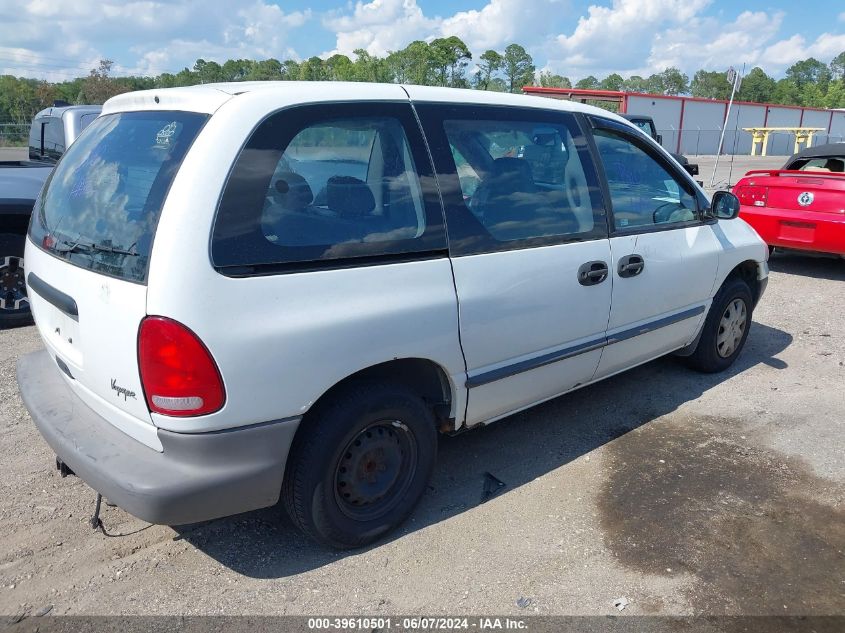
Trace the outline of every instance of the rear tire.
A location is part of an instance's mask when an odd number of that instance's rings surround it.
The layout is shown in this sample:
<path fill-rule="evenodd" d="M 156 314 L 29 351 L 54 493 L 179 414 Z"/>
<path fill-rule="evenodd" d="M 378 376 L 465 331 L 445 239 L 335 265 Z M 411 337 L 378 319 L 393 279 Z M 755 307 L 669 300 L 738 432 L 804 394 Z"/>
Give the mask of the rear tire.
<path fill-rule="evenodd" d="M 25 236 L 5 233 L 0 235 L 0 328 L 7 328 L 31 323 L 32 319 L 28 300 L 26 294 L 24 260 Z"/>
<path fill-rule="evenodd" d="M 683 360 L 687 365 L 700 372 L 709 373 L 721 372 L 731 366 L 739 355 L 746 341 L 752 320 L 753 300 L 751 291 L 746 282 L 735 277 L 728 279 L 716 295 L 704 323 L 701 337 L 694 352 Z"/>
<path fill-rule="evenodd" d="M 425 491 L 436 459 L 437 435 L 433 413 L 421 398 L 401 385 L 361 382 L 351 384 L 309 414 L 295 437 L 288 460 L 282 488 L 282 499 L 289 515 L 298 528 L 319 542 L 341 549 L 360 547 L 373 542 L 395 528 L 409 516 Z"/>

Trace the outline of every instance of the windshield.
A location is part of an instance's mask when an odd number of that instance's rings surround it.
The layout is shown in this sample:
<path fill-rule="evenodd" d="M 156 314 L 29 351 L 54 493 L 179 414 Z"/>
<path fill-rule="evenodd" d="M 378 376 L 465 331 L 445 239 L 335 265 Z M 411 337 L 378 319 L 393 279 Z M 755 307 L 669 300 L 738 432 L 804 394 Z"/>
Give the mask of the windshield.
<path fill-rule="evenodd" d="M 145 282 L 153 238 L 166 193 L 187 151 L 207 117 L 196 113 L 158 111 L 122 113 L 103 116 L 93 122 L 63 156 L 45 185 L 44 193 L 35 208 L 29 235 L 40 247 L 75 264 L 101 273 L 135 282 Z"/>

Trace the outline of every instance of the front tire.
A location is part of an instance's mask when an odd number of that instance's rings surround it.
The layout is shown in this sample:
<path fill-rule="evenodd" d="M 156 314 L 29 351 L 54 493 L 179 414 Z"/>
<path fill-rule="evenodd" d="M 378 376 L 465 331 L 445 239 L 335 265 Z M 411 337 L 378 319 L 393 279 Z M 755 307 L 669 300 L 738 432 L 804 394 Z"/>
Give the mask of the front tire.
<path fill-rule="evenodd" d="M 21 235 L 9 234 L 0 234 L 0 328 L 12 327 L 31 323 L 31 315 L 25 282 L 24 259 L 25 237 Z"/>
<path fill-rule="evenodd" d="M 687 365 L 698 371 L 706 373 L 714 373 L 723 371 L 732 365 L 743 348 L 749 332 L 752 318 L 753 302 L 751 290 L 746 282 L 738 278 L 732 278 L 726 281 L 715 297 L 704 323 L 701 337 L 693 354 L 684 359 Z"/>
<path fill-rule="evenodd" d="M 432 412 L 419 397 L 401 385 L 361 382 L 348 386 L 309 414 L 297 434 L 290 452 L 283 484 L 282 497 L 286 510 L 297 527 L 317 541 L 339 549 L 359 547 L 372 543 L 395 528 L 409 516 L 425 491 L 435 463 L 437 448 L 436 426 Z"/>

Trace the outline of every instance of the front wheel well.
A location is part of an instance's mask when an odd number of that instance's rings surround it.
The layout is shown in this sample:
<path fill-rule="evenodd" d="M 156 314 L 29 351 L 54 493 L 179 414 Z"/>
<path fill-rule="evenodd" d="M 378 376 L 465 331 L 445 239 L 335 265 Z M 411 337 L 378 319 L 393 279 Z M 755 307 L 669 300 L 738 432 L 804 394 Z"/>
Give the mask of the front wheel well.
<path fill-rule="evenodd" d="M 441 366 L 431 360 L 419 358 L 405 358 L 392 360 L 365 368 L 345 378 L 334 385 L 318 398 L 305 415 L 306 419 L 314 416 L 325 403 L 330 402 L 334 395 L 347 388 L 350 384 L 363 381 L 376 382 L 389 382 L 401 384 L 423 399 L 433 412 L 437 423 L 441 430 L 450 430 L 453 425 L 450 414 L 453 395 L 451 384 L 447 375 Z"/>
<path fill-rule="evenodd" d="M 744 281 L 748 286 L 751 291 L 755 307 L 761 295 L 761 285 L 758 276 L 758 264 L 753 260 L 746 260 L 735 267 L 728 275 L 722 285 L 726 284 L 731 279 L 738 278 Z"/>

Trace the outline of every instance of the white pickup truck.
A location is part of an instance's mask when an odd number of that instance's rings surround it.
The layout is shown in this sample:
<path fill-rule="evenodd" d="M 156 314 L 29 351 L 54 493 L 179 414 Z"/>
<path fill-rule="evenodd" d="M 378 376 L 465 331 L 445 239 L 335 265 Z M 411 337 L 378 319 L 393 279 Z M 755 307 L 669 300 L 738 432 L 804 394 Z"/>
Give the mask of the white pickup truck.
<path fill-rule="evenodd" d="M 34 117 L 29 136 L 28 160 L 0 161 L 0 328 L 26 323 L 31 319 L 24 277 L 24 253 L 25 235 L 35 200 L 57 161 L 84 128 L 100 114 L 101 106 L 87 105 L 72 106 L 58 102 L 53 107 L 42 110 Z"/>

